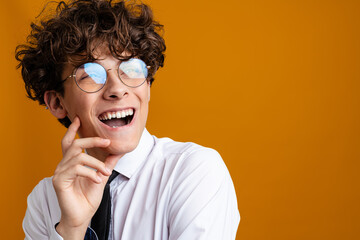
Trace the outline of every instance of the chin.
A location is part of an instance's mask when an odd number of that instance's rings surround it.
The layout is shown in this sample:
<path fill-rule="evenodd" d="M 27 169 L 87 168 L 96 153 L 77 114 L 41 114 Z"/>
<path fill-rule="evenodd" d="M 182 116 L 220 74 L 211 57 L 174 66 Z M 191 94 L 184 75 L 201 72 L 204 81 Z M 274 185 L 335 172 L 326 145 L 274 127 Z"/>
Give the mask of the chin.
<path fill-rule="evenodd" d="M 137 147 L 138 143 L 139 142 L 133 143 L 135 142 L 131 143 L 127 142 L 128 143 L 120 142 L 115 142 L 117 141 L 113 142 L 106 148 L 106 152 L 107 152 L 112 155 L 123 155 L 132 151 Z"/>

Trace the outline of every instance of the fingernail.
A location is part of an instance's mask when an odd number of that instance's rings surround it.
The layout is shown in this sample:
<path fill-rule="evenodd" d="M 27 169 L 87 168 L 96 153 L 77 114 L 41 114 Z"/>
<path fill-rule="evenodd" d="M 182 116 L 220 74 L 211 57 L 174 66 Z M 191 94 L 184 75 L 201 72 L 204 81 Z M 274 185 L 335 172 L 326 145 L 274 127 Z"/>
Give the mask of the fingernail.
<path fill-rule="evenodd" d="M 111 174 L 112 171 L 108 168 L 107 167 L 105 168 L 107 173 L 110 174 Z"/>
<path fill-rule="evenodd" d="M 108 143 L 111 141 L 108 139 L 102 139 L 103 142 Z"/>

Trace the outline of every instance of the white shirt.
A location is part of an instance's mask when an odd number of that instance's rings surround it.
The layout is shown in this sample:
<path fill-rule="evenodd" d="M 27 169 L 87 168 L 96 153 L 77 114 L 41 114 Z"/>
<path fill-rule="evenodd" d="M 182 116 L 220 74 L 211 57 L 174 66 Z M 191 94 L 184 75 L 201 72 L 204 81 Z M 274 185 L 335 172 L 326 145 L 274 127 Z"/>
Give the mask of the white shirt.
<path fill-rule="evenodd" d="M 135 150 L 123 156 L 118 162 L 114 169 L 120 173 L 111 183 L 112 217 L 110 232 L 110 238 L 114 240 L 198 240 L 202 239 L 211 240 L 226 240 L 235 239 L 237 229 L 240 219 L 234 187 L 229 173 L 221 157 L 215 150 L 203 147 L 193 143 L 184 143 L 176 142 L 168 138 L 157 138 L 151 135 L 145 129 L 138 145 Z M 59 222 L 61 214 L 51 178 L 44 178 L 34 189 L 28 197 L 28 205 L 23 224 L 25 239 L 39 240 L 43 239 L 62 240 L 61 236 L 56 232 L 54 225 Z"/>

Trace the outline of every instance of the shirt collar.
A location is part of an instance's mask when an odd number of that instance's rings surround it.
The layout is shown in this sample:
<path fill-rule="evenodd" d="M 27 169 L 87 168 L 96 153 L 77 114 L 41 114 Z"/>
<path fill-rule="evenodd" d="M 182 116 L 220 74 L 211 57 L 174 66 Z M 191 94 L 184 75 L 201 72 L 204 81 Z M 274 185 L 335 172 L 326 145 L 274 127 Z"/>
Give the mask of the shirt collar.
<path fill-rule="evenodd" d="M 116 165 L 114 169 L 115 170 L 121 174 L 128 178 L 130 178 L 145 160 L 153 148 L 154 144 L 154 140 L 153 138 L 147 130 L 146 128 L 145 128 L 140 139 L 139 143 L 135 149 L 131 152 L 127 153 L 121 158 L 119 160 Z"/>

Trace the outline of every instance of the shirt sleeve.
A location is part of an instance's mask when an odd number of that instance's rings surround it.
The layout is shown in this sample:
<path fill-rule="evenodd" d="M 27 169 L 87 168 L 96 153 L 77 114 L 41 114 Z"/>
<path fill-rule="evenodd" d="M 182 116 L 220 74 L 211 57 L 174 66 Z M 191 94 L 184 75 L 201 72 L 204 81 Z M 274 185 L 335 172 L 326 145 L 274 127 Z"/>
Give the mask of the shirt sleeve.
<path fill-rule="evenodd" d="M 230 175 L 221 157 L 215 150 L 204 148 L 191 153 L 182 160 L 178 167 L 176 179 L 173 185 L 169 207 L 168 221 L 169 223 L 169 240 L 199 240 L 203 239 L 210 240 L 226 240 L 235 239 L 237 229 L 240 219 L 235 191 Z"/>
<path fill-rule="evenodd" d="M 44 211 L 49 205 L 48 199 L 46 195 L 46 180 L 44 179 L 36 186 L 30 194 L 27 199 L 27 208 L 23 222 L 23 228 L 25 235 L 25 240 L 63 240 L 63 238 L 56 232 L 55 228 L 55 224 L 52 224 L 50 214 Z"/>
<path fill-rule="evenodd" d="M 36 186 L 30 194 L 27 199 L 27 208 L 23 222 L 23 228 L 25 235 L 25 240 L 63 240 L 56 230 L 56 226 L 60 218 L 60 210 L 58 206 L 57 197 L 52 185 L 52 178 L 45 178 Z M 98 240 L 95 232 L 94 232 L 89 226 L 85 235 L 84 240 Z"/>

